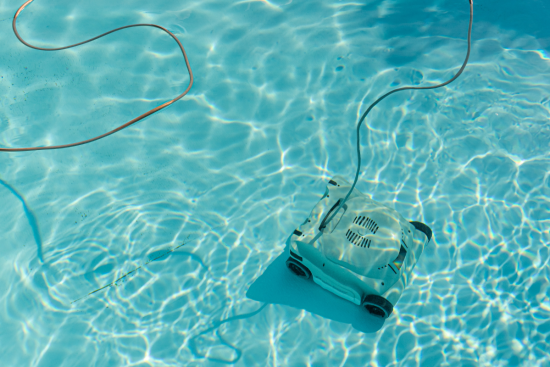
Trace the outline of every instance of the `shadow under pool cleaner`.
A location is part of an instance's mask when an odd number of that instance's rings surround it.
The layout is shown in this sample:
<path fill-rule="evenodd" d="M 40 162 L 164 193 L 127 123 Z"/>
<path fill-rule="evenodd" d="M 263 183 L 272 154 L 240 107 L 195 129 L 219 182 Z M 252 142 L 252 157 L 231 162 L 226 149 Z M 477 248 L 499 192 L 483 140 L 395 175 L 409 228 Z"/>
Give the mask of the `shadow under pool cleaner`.
<path fill-rule="evenodd" d="M 470 8 L 470 17 L 468 31 L 468 47 L 466 56 L 462 66 L 454 77 L 444 83 L 423 87 L 403 87 L 390 91 L 371 104 L 361 117 L 357 125 L 357 146 L 358 164 L 354 182 L 351 184 L 342 177 L 336 176 L 331 179 L 321 200 L 316 204 L 308 218 L 291 234 L 287 241 L 290 253 L 285 265 L 299 277 L 310 279 L 325 289 L 366 309 L 371 315 L 385 319 L 389 317 L 410 279 L 412 271 L 423 251 L 432 238 L 432 231 L 426 224 L 415 221 L 408 221 L 395 210 L 377 202 L 355 189 L 361 169 L 360 136 L 360 128 L 367 115 L 381 100 L 398 91 L 440 88 L 456 80 L 466 67 L 470 53 L 473 16 L 473 1 L 469 0 Z"/>

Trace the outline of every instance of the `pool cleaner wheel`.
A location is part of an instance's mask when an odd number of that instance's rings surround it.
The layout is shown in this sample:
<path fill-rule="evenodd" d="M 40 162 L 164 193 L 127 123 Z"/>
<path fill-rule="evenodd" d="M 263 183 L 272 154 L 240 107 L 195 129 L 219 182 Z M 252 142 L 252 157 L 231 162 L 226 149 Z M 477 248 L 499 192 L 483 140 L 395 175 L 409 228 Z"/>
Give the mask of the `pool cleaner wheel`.
<path fill-rule="evenodd" d="M 309 269 L 299 262 L 289 257 L 286 262 L 287 267 L 296 275 L 304 279 L 308 279 L 311 277 L 311 273 Z"/>
<path fill-rule="evenodd" d="M 365 298 L 362 304 L 370 314 L 376 317 L 382 318 L 384 319 L 388 318 L 391 314 L 393 310 L 393 306 L 389 301 L 382 297 L 377 295 L 369 295 L 365 297 Z"/>

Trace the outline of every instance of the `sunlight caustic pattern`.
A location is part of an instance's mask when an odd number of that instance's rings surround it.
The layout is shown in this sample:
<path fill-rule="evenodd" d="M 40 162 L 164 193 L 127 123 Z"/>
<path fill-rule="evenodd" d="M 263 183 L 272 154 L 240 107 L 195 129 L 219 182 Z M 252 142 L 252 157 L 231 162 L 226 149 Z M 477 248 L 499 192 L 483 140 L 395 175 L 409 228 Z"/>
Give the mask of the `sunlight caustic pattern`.
<path fill-rule="evenodd" d="M 285 238 L 308 214 L 321 195 L 327 179 L 337 173 L 351 179 L 355 171 L 355 123 L 367 105 L 391 88 L 450 79 L 464 56 L 468 3 L 432 1 L 420 7 L 416 1 L 342 2 L 251 1 L 247 2 L 190 1 L 72 2 L 36 0 L 18 29 L 28 40 L 47 46 L 74 43 L 122 25 L 144 22 L 160 24 L 176 34 L 186 48 L 197 80 L 187 96 L 168 108 L 108 138 L 67 151 L 12 153 L 0 157 L 1 179 L 16 190 L 37 219 L 44 263 L 40 263 L 35 238 L 19 198 L 0 185 L 1 212 L 0 353 L 7 365 L 30 366 L 256 366 L 545 366 L 549 361 L 550 149 L 550 64 L 545 46 L 526 32 L 486 21 L 490 1 L 476 8 L 471 63 L 457 82 L 438 90 L 397 94 L 380 103 L 371 113 L 362 131 L 363 170 L 357 188 L 411 218 L 430 224 L 435 236 L 415 268 L 414 278 L 389 318 L 377 332 L 363 333 L 347 324 L 283 304 L 257 302 L 246 297 L 247 290 L 283 251 Z M 67 52 L 43 53 L 25 48 L 13 37 L 0 37 L 0 79 L 0 144 L 5 147 L 57 144 L 97 135 L 170 99 L 188 84 L 181 52 L 168 36 L 154 30 L 130 29 Z M 0 0 L 0 34 L 9 35 L 11 18 L 19 5 Z M 131 276 L 78 302 L 73 301 L 139 267 Z M 157 260 L 146 263 L 187 240 L 184 246 Z"/>

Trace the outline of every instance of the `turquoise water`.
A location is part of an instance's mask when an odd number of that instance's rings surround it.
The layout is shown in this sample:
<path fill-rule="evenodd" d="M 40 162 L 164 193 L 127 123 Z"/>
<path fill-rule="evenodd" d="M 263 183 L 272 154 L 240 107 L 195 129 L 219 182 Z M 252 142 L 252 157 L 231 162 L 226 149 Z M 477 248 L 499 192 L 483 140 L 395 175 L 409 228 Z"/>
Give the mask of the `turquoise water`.
<path fill-rule="evenodd" d="M 475 1 L 473 47 L 469 65 L 457 81 L 438 90 L 396 93 L 379 104 L 371 113 L 362 132 L 363 172 L 356 188 L 410 218 L 428 223 L 435 233 L 415 268 L 413 279 L 385 324 L 313 284 L 295 278 L 284 267 L 286 237 L 304 220 L 323 193 L 327 180 L 337 173 L 352 180 L 356 168 L 355 123 L 367 105 L 393 87 L 443 82 L 454 75 L 465 57 L 468 1 L 232 1 L 108 1 L 78 2 L 34 0 L 18 19 L 18 31 L 28 42 L 47 48 L 78 42 L 120 26 L 135 23 L 158 23 L 176 34 L 186 48 L 196 80 L 189 94 L 172 106 L 116 134 L 93 143 L 63 150 L 0 154 L 0 358 L 2 366 L 470 366 L 550 366 L 549 230 L 550 220 L 550 32 L 547 26 L 550 4 L 535 0 L 527 7 L 512 1 Z M 0 147 L 20 147 L 71 143 L 99 135 L 182 93 L 189 80 L 178 46 L 163 31 L 147 28 L 126 29 L 78 48 L 55 52 L 35 51 L 20 44 L 11 31 L 12 16 L 22 3 L 0 0 Z M 108 284 L 105 289 L 73 302 Z"/>

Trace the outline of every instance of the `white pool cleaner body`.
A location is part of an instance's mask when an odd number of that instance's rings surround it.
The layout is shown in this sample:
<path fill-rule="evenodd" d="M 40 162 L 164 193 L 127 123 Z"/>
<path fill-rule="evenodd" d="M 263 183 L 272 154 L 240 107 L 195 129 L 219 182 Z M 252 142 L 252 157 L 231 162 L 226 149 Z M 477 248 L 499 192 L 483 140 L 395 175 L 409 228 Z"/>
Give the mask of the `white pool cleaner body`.
<path fill-rule="evenodd" d="M 344 205 L 328 224 L 324 223 L 350 190 L 351 185 L 340 176 L 336 176 L 328 183 L 326 192 L 304 223 L 289 237 L 290 256 L 286 264 L 295 274 L 304 278 L 312 277 L 314 282 L 333 293 L 356 304 L 364 307 L 373 315 L 384 318 L 389 316 L 409 281 L 412 271 L 426 244 L 430 241 L 432 233 L 428 226 L 419 222 L 408 222 L 395 210 L 374 201 L 355 189 Z"/>

